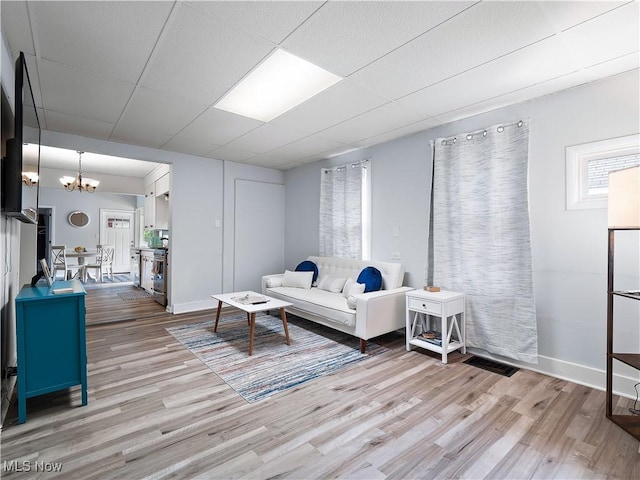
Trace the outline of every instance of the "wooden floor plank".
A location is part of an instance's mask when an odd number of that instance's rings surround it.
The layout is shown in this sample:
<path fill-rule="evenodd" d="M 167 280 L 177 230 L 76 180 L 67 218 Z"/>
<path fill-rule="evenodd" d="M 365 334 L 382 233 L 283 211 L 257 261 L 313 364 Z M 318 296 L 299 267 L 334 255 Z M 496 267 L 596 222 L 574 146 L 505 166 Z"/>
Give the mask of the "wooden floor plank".
<path fill-rule="evenodd" d="M 389 334 L 375 340 L 389 350 L 328 376 L 321 377 L 251 405 L 165 331 L 167 327 L 213 320 L 214 310 L 172 315 L 150 299 L 123 301 L 116 294 L 134 288 L 121 286 L 89 290 L 87 297 L 88 406 L 81 407 L 79 388 L 28 399 L 28 422 L 18 426 L 15 398 L 9 407 L 2 434 L 2 462 L 45 461 L 62 463 L 63 472 L 34 475 L 29 472 L 2 471 L 2 478 L 72 478 L 93 479 L 150 478 L 292 478 L 359 478 L 374 479 L 453 478 L 640 479 L 638 442 L 604 417 L 604 392 L 521 369 L 509 378 L 462 363 L 469 355 L 453 354 L 445 366 L 437 356 L 423 351 L 406 352 L 403 335 Z M 616 398 L 616 410 L 628 409 L 634 402 Z"/>

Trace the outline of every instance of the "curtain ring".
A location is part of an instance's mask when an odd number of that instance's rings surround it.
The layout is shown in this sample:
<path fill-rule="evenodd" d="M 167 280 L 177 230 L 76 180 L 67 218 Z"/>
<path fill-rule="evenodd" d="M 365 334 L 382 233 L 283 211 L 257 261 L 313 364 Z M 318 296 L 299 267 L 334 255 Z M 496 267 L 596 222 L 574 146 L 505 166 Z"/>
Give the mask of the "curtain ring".
<path fill-rule="evenodd" d="M 454 145 L 457 141 L 457 137 L 454 137 L 453 141 Z"/>
<path fill-rule="evenodd" d="M 520 120 L 517 124 L 518 127 L 522 127 L 523 123 L 522 119 L 521 122 Z"/>
<path fill-rule="evenodd" d="M 447 145 L 447 141 L 445 140 L 444 139 L 441 143 L 442 146 L 446 146 Z"/>
<path fill-rule="evenodd" d="M 468 134 L 466 137 L 467 140 L 471 140 L 473 139 L 473 135 L 472 134 Z"/>
<path fill-rule="evenodd" d="M 497 132 L 502 133 L 504 131 L 504 127 L 502 126 L 498 126 L 497 128 Z"/>
<path fill-rule="evenodd" d="M 486 137 L 487 136 L 487 132 L 485 129 L 483 132 L 483 137 Z"/>

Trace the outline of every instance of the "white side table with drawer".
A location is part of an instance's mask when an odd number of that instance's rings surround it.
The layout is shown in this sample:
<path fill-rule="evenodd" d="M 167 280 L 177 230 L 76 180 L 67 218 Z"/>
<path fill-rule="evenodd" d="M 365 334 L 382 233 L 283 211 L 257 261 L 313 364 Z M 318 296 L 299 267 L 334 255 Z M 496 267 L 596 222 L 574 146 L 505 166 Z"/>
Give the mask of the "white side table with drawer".
<path fill-rule="evenodd" d="M 412 345 L 442 354 L 442 363 L 447 363 L 447 354 L 460 348 L 462 353 L 466 353 L 465 334 L 465 297 L 463 293 L 449 291 L 431 292 L 423 290 L 414 290 L 406 292 L 406 350 L 410 351 Z M 433 328 L 441 333 L 441 345 L 437 344 L 437 340 L 429 341 L 415 334 L 418 321 L 425 320 L 427 329 L 431 329 L 432 317 L 441 317 L 440 328 Z M 457 338 L 451 338 L 454 330 Z"/>

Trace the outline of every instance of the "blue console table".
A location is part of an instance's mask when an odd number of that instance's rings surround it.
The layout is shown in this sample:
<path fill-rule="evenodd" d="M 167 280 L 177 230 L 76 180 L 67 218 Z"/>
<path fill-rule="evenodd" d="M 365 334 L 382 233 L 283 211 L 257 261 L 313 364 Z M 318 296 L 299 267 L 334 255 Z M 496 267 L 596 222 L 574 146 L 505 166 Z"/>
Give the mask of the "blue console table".
<path fill-rule="evenodd" d="M 87 404 L 86 338 L 85 331 L 85 299 L 86 291 L 78 280 L 54 282 L 52 287 L 44 286 L 24 286 L 15 300 L 16 308 L 17 351 L 18 422 L 23 424 L 26 420 L 26 399 L 78 385 L 82 386 L 82 406 Z M 65 293 L 53 293 L 60 289 L 67 289 Z"/>

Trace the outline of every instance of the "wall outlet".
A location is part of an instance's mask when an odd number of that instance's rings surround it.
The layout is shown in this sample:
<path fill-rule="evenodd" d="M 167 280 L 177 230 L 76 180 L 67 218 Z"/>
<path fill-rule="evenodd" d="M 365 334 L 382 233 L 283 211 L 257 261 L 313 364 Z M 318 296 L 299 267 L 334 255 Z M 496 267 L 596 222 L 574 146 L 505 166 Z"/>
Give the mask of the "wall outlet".
<path fill-rule="evenodd" d="M 392 252 L 391 255 L 391 259 L 399 260 L 400 258 L 400 253 L 398 252 Z"/>

